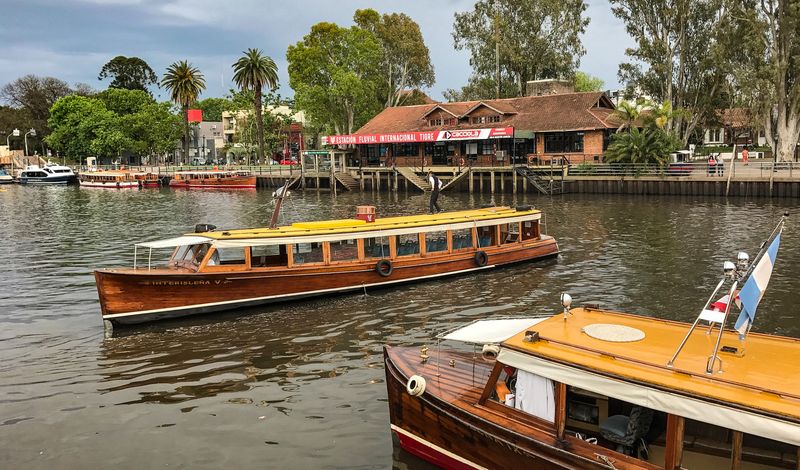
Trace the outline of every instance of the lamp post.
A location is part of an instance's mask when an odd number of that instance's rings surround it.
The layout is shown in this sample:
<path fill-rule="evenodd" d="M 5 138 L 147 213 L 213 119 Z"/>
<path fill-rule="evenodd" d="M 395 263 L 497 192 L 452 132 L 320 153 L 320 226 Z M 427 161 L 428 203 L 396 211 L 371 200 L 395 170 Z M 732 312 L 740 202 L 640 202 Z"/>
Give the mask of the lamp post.
<path fill-rule="evenodd" d="M 35 129 L 31 128 L 28 132 L 26 132 L 24 136 L 25 152 L 25 156 L 27 156 L 29 152 L 28 151 L 27 135 L 31 135 L 32 137 L 36 137 L 36 133 Z"/>
<path fill-rule="evenodd" d="M 14 172 L 14 160 L 12 156 L 11 157 L 10 140 L 10 136 L 19 137 L 20 133 L 20 129 L 16 128 L 7 136 L 7 150 L 9 154 L 11 160 L 12 176 Z"/>

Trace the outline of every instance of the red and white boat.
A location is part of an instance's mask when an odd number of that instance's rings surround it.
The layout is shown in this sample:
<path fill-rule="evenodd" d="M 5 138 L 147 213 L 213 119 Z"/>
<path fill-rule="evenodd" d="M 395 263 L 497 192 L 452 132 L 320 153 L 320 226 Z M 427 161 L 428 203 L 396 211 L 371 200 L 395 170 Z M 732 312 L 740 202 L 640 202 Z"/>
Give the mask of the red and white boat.
<path fill-rule="evenodd" d="M 124 189 L 139 188 L 140 183 L 131 172 L 122 170 L 116 171 L 105 171 L 100 170 L 96 171 L 87 171 L 79 175 L 79 182 L 81 187 L 91 187 L 115 189 Z"/>

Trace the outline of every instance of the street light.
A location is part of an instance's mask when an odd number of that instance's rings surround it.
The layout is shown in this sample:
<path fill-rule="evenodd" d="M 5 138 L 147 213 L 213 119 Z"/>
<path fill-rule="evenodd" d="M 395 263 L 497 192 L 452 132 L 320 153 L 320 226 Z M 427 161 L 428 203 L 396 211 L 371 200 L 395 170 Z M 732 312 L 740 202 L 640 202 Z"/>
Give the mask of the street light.
<path fill-rule="evenodd" d="M 11 136 L 18 137 L 20 134 L 20 130 L 15 128 L 7 137 L 7 149 L 10 153 L 10 138 Z"/>
<path fill-rule="evenodd" d="M 28 153 L 28 149 L 27 136 L 30 135 L 34 137 L 36 136 L 36 132 L 35 129 L 31 128 L 28 132 L 26 132 L 24 136 L 25 150 L 25 156 L 27 156 L 29 152 Z"/>

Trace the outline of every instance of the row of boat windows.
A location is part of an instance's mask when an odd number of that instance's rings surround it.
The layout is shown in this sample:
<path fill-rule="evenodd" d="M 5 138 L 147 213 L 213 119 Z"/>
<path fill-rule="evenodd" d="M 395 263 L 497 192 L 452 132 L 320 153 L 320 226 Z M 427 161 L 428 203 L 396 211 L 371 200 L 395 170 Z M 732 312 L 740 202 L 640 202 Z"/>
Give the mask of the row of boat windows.
<path fill-rule="evenodd" d="M 359 242 L 355 238 L 328 242 L 298 243 L 287 245 L 254 246 L 247 248 L 215 248 L 205 266 L 246 265 L 245 249 L 250 249 L 250 267 L 277 267 L 289 265 L 287 253 L 291 253 L 292 265 L 320 264 L 358 261 L 364 259 L 390 259 L 400 257 L 421 256 L 423 247 L 426 254 L 444 254 L 452 251 L 480 249 L 485 247 L 503 245 L 538 238 L 539 231 L 538 220 L 525 222 L 458 230 L 405 234 L 363 239 L 363 253 L 359 248 Z M 171 260 L 175 263 L 199 267 L 208 254 L 210 244 L 195 245 L 178 247 Z"/>
<path fill-rule="evenodd" d="M 667 414 L 575 387 L 566 386 L 566 405 L 563 418 L 566 433 L 603 448 L 604 452 L 610 450 L 626 454 L 664 468 L 667 442 Z M 683 468 L 733 468 L 731 462 L 738 459 L 733 453 L 741 452 L 740 464 L 737 468 L 746 469 L 777 468 L 798 468 L 799 448 L 792 445 L 745 433 L 737 443 L 737 432 L 715 425 L 685 418 L 682 439 L 682 454 L 678 460 Z M 554 427 L 556 419 L 556 383 L 549 379 L 505 365 L 496 383 L 487 383 L 491 391 L 490 400 L 505 407 L 508 413 L 523 413 L 539 420 L 547 427 Z"/>

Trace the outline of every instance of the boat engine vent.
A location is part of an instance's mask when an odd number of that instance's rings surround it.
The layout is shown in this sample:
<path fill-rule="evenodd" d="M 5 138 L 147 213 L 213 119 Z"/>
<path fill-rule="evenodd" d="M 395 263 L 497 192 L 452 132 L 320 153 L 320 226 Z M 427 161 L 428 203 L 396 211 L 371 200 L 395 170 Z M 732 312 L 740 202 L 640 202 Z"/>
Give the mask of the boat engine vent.
<path fill-rule="evenodd" d="M 214 231 L 216 228 L 216 226 L 211 224 L 196 224 L 195 229 L 195 233 L 199 233 L 210 232 Z"/>

